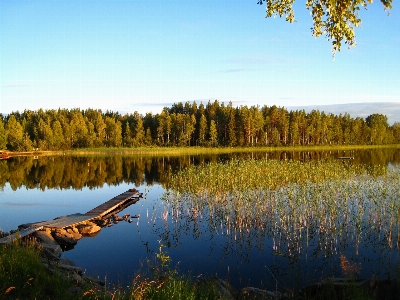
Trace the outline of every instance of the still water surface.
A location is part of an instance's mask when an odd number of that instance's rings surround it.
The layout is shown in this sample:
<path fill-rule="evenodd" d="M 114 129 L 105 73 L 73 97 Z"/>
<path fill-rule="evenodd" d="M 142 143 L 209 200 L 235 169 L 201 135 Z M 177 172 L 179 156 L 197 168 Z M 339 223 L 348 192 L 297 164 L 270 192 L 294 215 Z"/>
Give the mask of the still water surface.
<path fill-rule="evenodd" d="M 153 260 L 161 242 L 172 259 L 172 266 L 185 273 L 189 272 L 195 277 L 216 275 L 227 280 L 236 287 L 253 286 L 270 289 L 301 286 L 319 281 L 323 278 L 331 276 L 341 277 L 340 260 L 341 255 L 359 264 L 361 268 L 361 276 L 368 277 L 374 275 L 384 278 L 394 276 L 399 267 L 399 254 L 398 243 L 391 248 L 378 237 L 373 240 L 365 240 L 357 247 L 350 241 L 338 241 L 329 249 L 320 249 L 316 240 L 310 239 L 309 244 L 301 249 L 299 255 L 288 257 L 278 252 L 270 233 L 253 228 L 245 234 L 238 235 L 227 231 L 223 223 L 218 230 L 209 226 L 207 211 L 200 211 L 195 219 L 192 212 L 174 218 L 172 209 L 161 199 L 175 171 L 190 165 L 230 159 L 229 155 L 219 156 L 145 157 L 108 156 L 104 157 L 40 157 L 36 160 L 30 157 L 13 158 L 0 162 L 0 230 L 5 231 L 15 229 L 21 224 L 53 219 L 60 216 L 78 213 L 84 213 L 134 186 L 144 195 L 141 200 L 118 214 L 141 215 L 132 223 L 122 222 L 102 229 L 95 237 L 81 239 L 73 250 L 64 252 L 62 256 L 70 259 L 92 276 L 96 276 L 110 284 L 129 285 L 131 280 L 136 274 L 147 270 L 147 259 Z M 355 156 L 353 163 L 391 165 L 398 168 L 400 161 L 400 149 L 337 152 L 249 153 L 232 155 L 246 159 L 296 159 L 303 160 Z"/>

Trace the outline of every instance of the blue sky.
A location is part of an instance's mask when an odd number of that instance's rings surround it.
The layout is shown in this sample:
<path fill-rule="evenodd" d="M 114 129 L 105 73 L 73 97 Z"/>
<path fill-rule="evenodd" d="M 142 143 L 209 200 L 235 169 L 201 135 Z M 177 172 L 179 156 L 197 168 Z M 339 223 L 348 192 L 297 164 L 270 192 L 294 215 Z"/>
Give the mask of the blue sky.
<path fill-rule="evenodd" d="M 0 113 L 7 113 L 26 109 L 93 108 L 130 113 L 134 111 L 160 113 L 163 107 L 178 102 L 194 101 L 206 103 L 217 99 L 221 102 L 232 102 L 234 106 L 257 105 L 297 106 L 368 102 L 400 102 L 400 6 L 395 2 L 389 18 L 380 2 L 376 1 L 360 13 L 363 20 L 361 28 L 356 29 L 357 46 L 348 50 L 346 46 L 332 59 L 331 44 L 325 37 L 315 38 L 311 35 L 311 16 L 305 6 L 305 0 L 297 0 L 295 4 L 296 23 L 291 24 L 280 18 L 265 18 L 265 5 L 259 6 L 255 0 L 150 1 L 146 0 L 120 1 L 22 1 L 1 0 L 0 8 Z"/>

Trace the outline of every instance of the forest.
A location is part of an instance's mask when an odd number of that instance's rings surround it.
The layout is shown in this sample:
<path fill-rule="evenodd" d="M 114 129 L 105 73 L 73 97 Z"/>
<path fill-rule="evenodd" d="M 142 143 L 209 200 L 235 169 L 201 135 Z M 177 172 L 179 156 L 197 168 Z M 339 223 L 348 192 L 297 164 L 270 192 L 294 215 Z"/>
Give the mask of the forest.
<path fill-rule="evenodd" d="M 145 146 L 176 147 L 202 146 L 207 147 L 239 147 L 330 145 L 379 145 L 400 143 L 400 123 L 396 122 L 390 127 L 386 116 L 381 114 L 372 114 L 365 118 L 353 118 L 347 113 L 336 115 L 315 110 L 308 113 L 303 110 L 288 111 L 285 107 L 269 106 L 247 106 L 233 107 L 231 102 L 227 105 L 216 100 L 206 104 L 193 102 L 175 103 L 170 107 L 166 107 L 158 114 L 147 113 L 143 116 L 137 112 L 124 115 L 110 111 L 103 112 L 98 109 L 60 109 L 14 112 L 7 115 L 0 114 L 0 149 L 6 149 L 10 151 L 30 151 L 34 149 L 44 151 L 66 150 L 81 148 L 106 147 L 141 147 Z"/>

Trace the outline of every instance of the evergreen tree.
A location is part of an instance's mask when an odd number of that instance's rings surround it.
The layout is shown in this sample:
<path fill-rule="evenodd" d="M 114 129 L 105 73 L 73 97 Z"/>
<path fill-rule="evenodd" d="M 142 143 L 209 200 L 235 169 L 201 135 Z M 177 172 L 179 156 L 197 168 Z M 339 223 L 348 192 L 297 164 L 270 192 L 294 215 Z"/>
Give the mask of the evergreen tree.
<path fill-rule="evenodd" d="M 75 148 L 82 148 L 87 147 L 89 143 L 88 142 L 87 140 L 88 136 L 88 128 L 87 128 L 85 120 L 80 110 L 76 109 L 71 111 L 70 116 L 70 126 L 72 141 L 72 146 Z"/>
<path fill-rule="evenodd" d="M 236 125 L 235 110 L 231 108 L 229 116 L 228 133 L 228 144 L 231 148 L 232 147 L 236 146 Z"/>
<path fill-rule="evenodd" d="M 207 120 L 204 114 L 201 114 L 199 128 L 199 136 L 198 141 L 199 145 L 203 146 L 206 140 L 207 132 Z"/>
<path fill-rule="evenodd" d="M 290 143 L 292 146 L 299 145 L 300 143 L 300 132 L 299 128 L 298 117 L 297 112 L 291 112 L 290 114 L 289 133 L 290 139 Z"/>
<path fill-rule="evenodd" d="M 395 122 L 391 127 L 392 132 L 393 134 L 393 138 L 394 138 L 393 142 L 397 144 L 400 144 L 400 122 Z"/>
<path fill-rule="evenodd" d="M 214 147 L 218 146 L 218 136 L 216 124 L 214 120 L 211 120 L 210 125 L 210 133 L 209 131 L 210 137 L 210 144 L 213 148 Z"/>
<path fill-rule="evenodd" d="M 134 113 L 134 118 L 136 125 L 135 124 L 134 137 L 134 146 L 139 147 L 144 145 L 145 136 L 145 132 L 143 122 L 141 115 L 137 112 Z"/>
<path fill-rule="evenodd" d="M 61 124 L 58 120 L 55 120 L 52 125 L 53 135 L 53 141 L 54 149 L 57 150 L 62 149 L 63 145 L 64 138 L 62 129 Z"/>
<path fill-rule="evenodd" d="M 125 130 L 124 134 L 123 143 L 125 147 L 131 147 L 133 143 L 132 135 L 129 122 L 128 120 L 125 124 Z"/>
<path fill-rule="evenodd" d="M 195 130 L 196 119 L 194 114 L 190 115 L 189 114 L 185 115 L 185 133 L 188 147 L 189 146 L 191 146 L 191 144 L 190 142 L 192 138 L 192 136 Z"/>
<path fill-rule="evenodd" d="M 150 128 L 147 128 L 146 131 L 145 136 L 145 140 L 144 142 L 146 146 L 150 146 L 152 143 L 152 139 L 151 132 Z"/>
<path fill-rule="evenodd" d="M 122 126 L 121 122 L 117 120 L 116 122 L 115 117 L 106 116 L 105 118 L 106 130 L 105 128 L 106 134 L 106 142 L 105 144 L 109 147 L 118 147 L 122 145 Z"/>

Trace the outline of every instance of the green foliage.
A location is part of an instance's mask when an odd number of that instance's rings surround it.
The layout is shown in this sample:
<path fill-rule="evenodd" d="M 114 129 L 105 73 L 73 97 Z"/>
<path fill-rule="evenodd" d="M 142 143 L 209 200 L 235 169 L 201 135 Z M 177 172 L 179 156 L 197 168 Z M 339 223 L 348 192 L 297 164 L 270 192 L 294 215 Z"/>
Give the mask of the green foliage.
<path fill-rule="evenodd" d="M 333 53 L 341 50 L 342 42 L 350 46 L 354 46 L 356 42 L 355 37 L 354 28 L 360 26 L 361 20 L 359 12 L 362 8 L 367 9 L 367 6 L 373 2 L 372 0 L 306 0 L 306 7 L 310 12 L 313 20 L 312 35 L 318 37 L 324 34 L 328 40 L 332 40 L 332 49 Z M 259 0 L 257 4 L 262 4 L 266 1 L 266 17 L 270 17 L 275 16 L 284 17 L 291 23 L 295 21 L 293 6 L 295 0 Z M 385 10 L 391 9 L 393 0 L 381 0 Z"/>
<path fill-rule="evenodd" d="M 7 135 L 6 130 L 5 130 L 2 116 L 0 114 L 0 150 L 5 149 L 6 149 L 7 139 Z"/>
<path fill-rule="evenodd" d="M 387 138 L 387 130 L 389 126 L 388 123 L 387 118 L 385 115 L 379 114 L 372 114 L 366 118 L 366 122 L 370 129 L 369 134 L 370 132 L 370 139 L 371 143 L 374 143 L 379 144 L 384 143 Z"/>
<path fill-rule="evenodd" d="M 210 125 L 210 134 L 209 132 L 210 138 L 210 144 L 213 148 L 214 147 L 218 145 L 217 132 L 216 124 L 214 120 L 211 120 Z"/>
<path fill-rule="evenodd" d="M 400 143 L 400 122 L 396 122 L 392 127 L 394 140 L 395 143 Z"/>
<path fill-rule="evenodd" d="M 144 117 L 138 113 L 122 115 L 110 112 L 103 113 L 99 110 L 91 110 L 81 111 L 77 109 L 68 110 L 26 111 L 22 113 L 13 113 L 3 120 L 3 130 L 0 121 L 0 146 L 6 140 L 6 149 L 14 151 L 31 151 L 33 147 L 42 150 L 63 150 L 96 147 L 140 147 L 154 145 L 172 147 L 205 146 L 218 147 L 222 146 L 235 147 L 249 146 L 253 147 L 272 146 L 350 145 L 377 145 L 398 143 L 398 135 L 395 126 L 388 126 L 386 115 L 374 114 L 365 119 L 359 118 L 353 119 L 347 114 L 337 116 L 314 110 L 307 114 L 304 110 L 288 111 L 284 108 L 274 106 L 261 108 L 257 106 L 234 108 L 231 103 L 227 106 L 216 101 L 205 106 L 201 105 L 198 110 L 196 103 L 179 103 L 163 110 L 161 114 L 153 115 L 149 113 Z"/>
<path fill-rule="evenodd" d="M 8 134 L 7 137 L 7 148 L 11 150 L 17 151 L 21 151 L 22 149 L 24 132 L 23 131 L 22 125 L 17 121 L 14 115 L 10 115 L 9 119 L 8 119 L 6 124 L 6 128 L 5 128 Z"/>
<path fill-rule="evenodd" d="M 189 276 L 180 275 L 177 270 L 170 267 L 172 261 L 166 250 L 164 250 L 165 246 L 159 240 L 159 251 L 156 255 L 156 261 L 154 264 L 148 260 L 148 264 L 152 271 L 153 277 L 151 281 L 147 279 L 137 282 L 133 281 L 131 296 L 134 299 L 206 299 L 222 299 L 212 282 L 204 282 L 204 284 L 200 285 L 193 283 Z"/>
<path fill-rule="evenodd" d="M 181 277 L 177 276 L 177 277 L 170 280 L 164 282 L 160 285 L 150 285 L 146 291 L 144 296 L 142 299 L 150 299 L 154 300 L 158 299 L 162 300 L 167 299 L 174 299 L 178 300 L 185 299 L 192 300 L 190 299 L 197 300 L 220 299 L 224 299 L 216 290 L 214 285 L 210 283 L 198 287 L 191 282 L 188 278 L 183 276 Z M 133 295 L 132 299 L 140 299 L 140 298 Z"/>
<path fill-rule="evenodd" d="M 64 281 L 56 275 L 50 273 L 39 260 L 39 250 L 32 244 L 24 246 L 20 240 L 9 244 L 0 244 L 0 299 L 70 299 L 71 295 L 67 294 L 67 287 L 72 283 Z"/>

